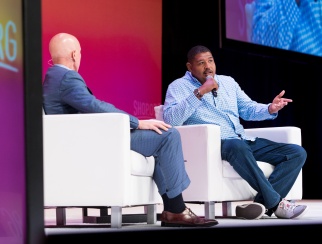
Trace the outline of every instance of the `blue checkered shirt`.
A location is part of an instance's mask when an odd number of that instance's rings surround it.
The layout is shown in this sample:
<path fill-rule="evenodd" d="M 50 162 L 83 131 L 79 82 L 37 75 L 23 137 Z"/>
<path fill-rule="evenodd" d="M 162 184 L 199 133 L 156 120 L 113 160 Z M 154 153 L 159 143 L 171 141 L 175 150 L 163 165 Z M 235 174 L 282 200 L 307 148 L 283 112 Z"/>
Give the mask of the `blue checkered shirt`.
<path fill-rule="evenodd" d="M 299 6 L 296 4 L 295 0 L 255 0 L 255 10 L 253 20 L 253 29 L 252 42 L 263 45 L 285 49 L 310 54 L 320 56 L 322 56 L 322 27 L 321 23 L 322 19 L 322 0 L 301 0 Z"/>
<path fill-rule="evenodd" d="M 250 99 L 240 87 L 238 83 L 230 76 L 219 75 L 215 75 L 215 79 L 218 83 L 217 98 L 210 92 L 204 95 L 200 100 L 194 95 L 193 91 L 202 85 L 188 70 L 184 76 L 173 81 L 168 87 L 165 100 L 163 117 L 164 121 L 174 126 L 200 124 L 215 124 L 220 126 L 221 130 L 221 139 L 243 138 L 242 139 L 254 140 L 254 137 L 246 137 L 243 127 L 240 122 L 240 118 L 251 121 L 258 121 L 270 119 L 276 119 L 277 113 L 273 114 L 269 114 L 268 109 L 269 104 L 264 104 L 256 102 Z"/>

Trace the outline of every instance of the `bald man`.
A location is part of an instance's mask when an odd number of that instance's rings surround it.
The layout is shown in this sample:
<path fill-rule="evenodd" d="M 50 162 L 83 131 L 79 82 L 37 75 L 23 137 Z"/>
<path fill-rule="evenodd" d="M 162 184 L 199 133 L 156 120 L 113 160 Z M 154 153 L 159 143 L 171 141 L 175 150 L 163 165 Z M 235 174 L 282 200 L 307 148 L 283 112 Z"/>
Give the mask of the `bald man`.
<path fill-rule="evenodd" d="M 165 123 L 152 120 L 141 120 L 117 108 L 112 104 L 99 100 L 95 97 L 87 86 L 83 78 L 78 72 L 81 60 L 81 47 L 79 42 L 75 36 L 65 33 L 59 33 L 50 39 L 49 50 L 53 65 L 47 70 L 43 84 L 43 106 L 46 114 L 64 114 L 87 113 L 122 113 L 128 115 L 131 129 L 131 150 L 135 151 L 147 157 L 153 155 L 155 159 L 155 169 L 153 178 L 163 199 L 164 210 L 161 215 L 161 226 L 190 227 L 209 227 L 219 224 L 215 219 L 208 219 L 199 217 L 186 207 L 181 193 L 189 186 L 190 180 L 185 169 L 180 134 L 176 129 Z"/>
<path fill-rule="evenodd" d="M 49 51 L 51 55 L 52 61 L 55 64 L 61 64 L 65 65 L 70 69 L 77 71 L 79 70 L 80 63 L 81 59 L 81 49 L 79 41 L 73 36 L 68 34 L 62 33 L 54 36 L 51 40 L 49 44 Z"/>

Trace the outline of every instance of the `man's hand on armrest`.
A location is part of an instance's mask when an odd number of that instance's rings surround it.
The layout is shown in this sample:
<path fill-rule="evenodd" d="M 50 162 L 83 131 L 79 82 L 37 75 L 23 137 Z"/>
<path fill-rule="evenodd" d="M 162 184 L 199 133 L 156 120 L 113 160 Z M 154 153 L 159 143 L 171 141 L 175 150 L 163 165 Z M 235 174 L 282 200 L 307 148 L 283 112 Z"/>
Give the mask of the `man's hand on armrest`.
<path fill-rule="evenodd" d="M 167 131 L 169 127 L 170 129 L 172 126 L 164 122 L 159 120 L 152 119 L 150 120 L 139 120 L 139 124 L 138 129 L 144 130 L 153 130 L 159 134 L 162 134 L 162 131 L 160 129 Z"/>

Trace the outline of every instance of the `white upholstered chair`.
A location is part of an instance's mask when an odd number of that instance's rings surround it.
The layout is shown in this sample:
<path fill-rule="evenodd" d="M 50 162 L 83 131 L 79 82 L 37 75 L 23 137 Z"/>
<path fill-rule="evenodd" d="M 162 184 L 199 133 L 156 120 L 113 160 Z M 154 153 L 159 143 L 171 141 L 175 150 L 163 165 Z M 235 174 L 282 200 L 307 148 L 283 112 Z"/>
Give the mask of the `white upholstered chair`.
<path fill-rule="evenodd" d="M 136 206 L 146 206 L 146 223 L 157 223 L 157 211 L 156 204 L 163 203 L 152 177 L 154 169 L 154 157 L 145 157 L 135 152 L 130 149 L 130 135 L 129 118 L 126 114 L 112 113 L 99 113 L 94 114 L 49 115 L 43 115 L 44 184 L 44 208 L 58 208 L 57 217 L 65 218 L 65 209 L 69 207 L 89 207 L 112 210 L 109 216 L 112 228 L 120 228 L 122 224 L 122 208 Z M 60 224 L 66 224 L 66 219 L 60 219 Z"/>
<path fill-rule="evenodd" d="M 235 214 L 232 208 L 232 202 L 237 201 L 249 201 L 254 199 L 256 192 L 246 181 L 241 178 L 228 162 L 221 159 L 220 146 L 221 148 L 220 137 L 220 126 L 209 124 L 177 126 L 181 136 L 183 148 L 183 152 L 186 163 L 186 168 L 192 184 L 182 193 L 186 202 L 204 202 L 205 216 L 208 218 L 215 218 L 215 203 L 218 202 L 222 203 L 222 216 L 231 216 Z M 274 141 L 290 143 L 301 145 L 301 129 L 296 127 L 289 126 L 285 127 L 274 127 L 266 128 L 246 129 L 246 134 L 269 139 Z M 302 170 L 295 183 L 286 198 L 292 200 L 298 200 L 302 199 Z M 267 178 L 273 172 L 273 165 L 261 162 L 257 162 Z M 155 106 L 155 111 L 156 119 L 163 120 L 163 105 Z"/>

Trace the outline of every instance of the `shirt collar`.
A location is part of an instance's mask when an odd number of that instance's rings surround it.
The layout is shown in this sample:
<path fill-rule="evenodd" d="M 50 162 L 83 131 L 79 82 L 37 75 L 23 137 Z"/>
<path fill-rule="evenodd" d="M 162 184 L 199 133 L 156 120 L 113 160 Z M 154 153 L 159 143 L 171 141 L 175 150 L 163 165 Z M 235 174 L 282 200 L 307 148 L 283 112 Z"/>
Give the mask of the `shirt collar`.
<path fill-rule="evenodd" d="M 58 66 L 66 69 L 71 70 L 71 69 L 64 65 L 60 64 L 54 64 L 54 66 Z"/>

